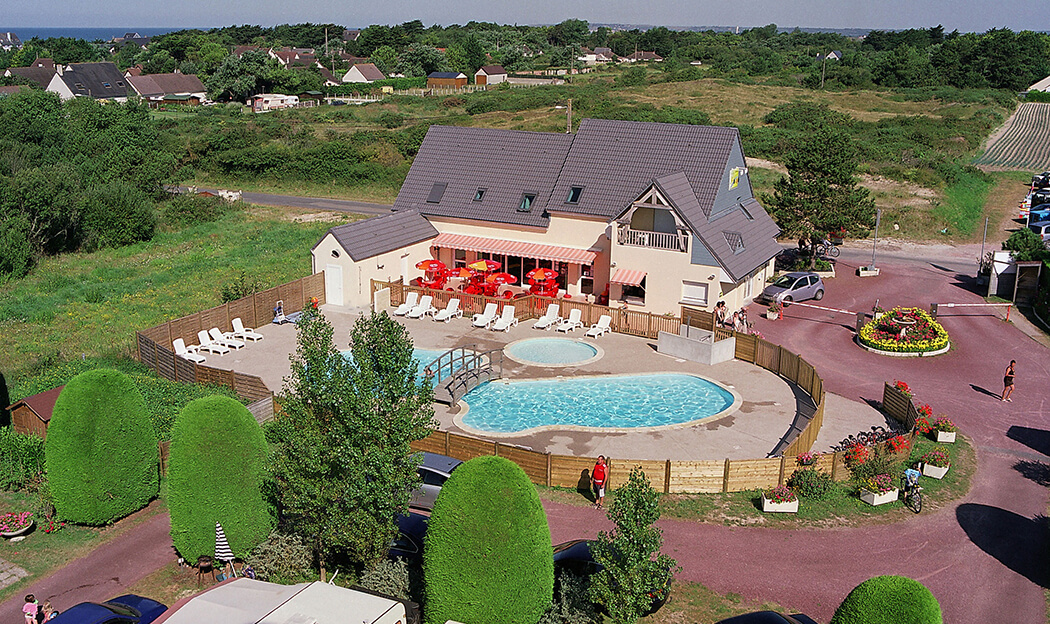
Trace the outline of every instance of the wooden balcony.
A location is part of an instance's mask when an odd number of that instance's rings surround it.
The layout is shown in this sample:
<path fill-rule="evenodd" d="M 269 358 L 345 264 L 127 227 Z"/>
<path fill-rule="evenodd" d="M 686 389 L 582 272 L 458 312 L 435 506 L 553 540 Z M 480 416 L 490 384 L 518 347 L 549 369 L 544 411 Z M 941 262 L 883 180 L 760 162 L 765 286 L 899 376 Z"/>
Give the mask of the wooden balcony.
<path fill-rule="evenodd" d="M 618 244 L 623 245 L 682 252 L 688 252 L 688 234 L 682 233 L 670 233 L 635 230 L 627 226 L 620 226 L 618 232 Z"/>

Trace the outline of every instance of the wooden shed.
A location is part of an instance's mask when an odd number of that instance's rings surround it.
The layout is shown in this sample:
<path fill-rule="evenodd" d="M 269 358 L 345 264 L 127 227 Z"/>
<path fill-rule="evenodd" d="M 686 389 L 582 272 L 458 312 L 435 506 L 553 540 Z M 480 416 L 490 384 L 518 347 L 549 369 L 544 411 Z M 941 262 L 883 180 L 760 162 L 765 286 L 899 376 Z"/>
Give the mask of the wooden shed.
<path fill-rule="evenodd" d="M 20 433 L 37 435 L 42 438 L 46 438 L 47 429 L 55 403 L 64 386 L 60 386 L 50 390 L 24 398 L 14 403 L 8 408 L 11 412 L 12 424 L 14 430 Z"/>
<path fill-rule="evenodd" d="M 427 88 L 461 88 L 467 85 L 468 79 L 465 74 L 456 72 L 434 72 L 428 75 Z"/>

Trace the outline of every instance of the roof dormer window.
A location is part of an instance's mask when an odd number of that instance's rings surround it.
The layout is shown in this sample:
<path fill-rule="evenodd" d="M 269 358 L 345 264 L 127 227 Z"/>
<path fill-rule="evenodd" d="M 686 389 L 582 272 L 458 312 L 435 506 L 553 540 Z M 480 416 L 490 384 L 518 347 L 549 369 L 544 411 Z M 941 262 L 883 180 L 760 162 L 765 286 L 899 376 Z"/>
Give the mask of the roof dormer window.
<path fill-rule="evenodd" d="M 583 187 L 577 186 L 571 187 L 567 198 L 565 203 L 574 204 L 578 204 L 583 191 Z"/>
<path fill-rule="evenodd" d="M 535 193 L 524 193 L 518 208 L 518 212 L 530 212 L 537 196 Z"/>
<path fill-rule="evenodd" d="M 444 193 L 447 187 L 447 183 L 443 182 L 435 182 L 425 202 L 435 204 L 440 203 Z"/>
<path fill-rule="evenodd" d="M 481 202 L 487 190 L 486 188 L 482 188 L 478 187 L 472 201 Z"/>

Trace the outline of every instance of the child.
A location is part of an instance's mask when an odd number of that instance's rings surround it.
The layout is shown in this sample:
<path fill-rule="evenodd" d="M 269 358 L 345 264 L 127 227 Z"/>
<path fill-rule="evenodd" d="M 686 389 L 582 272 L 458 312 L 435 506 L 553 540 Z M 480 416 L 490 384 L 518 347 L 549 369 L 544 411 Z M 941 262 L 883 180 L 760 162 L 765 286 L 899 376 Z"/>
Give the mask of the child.
<path fill-rule="evenodd" d="M 58 611 L 54 609 L 49 600 L 45 600 L 42 607 L 43 611 L 43 621 L 45 622 L 53 619 L 58 616 Z"/>
<path fill-rule="evenodd" d="M 29 594 L 25 596 L 25 603 L 23 607 L 23 611 L 25 618 L 25 624 L 36 624 L 36 619 L 38 607 L 34 594 Z"/>

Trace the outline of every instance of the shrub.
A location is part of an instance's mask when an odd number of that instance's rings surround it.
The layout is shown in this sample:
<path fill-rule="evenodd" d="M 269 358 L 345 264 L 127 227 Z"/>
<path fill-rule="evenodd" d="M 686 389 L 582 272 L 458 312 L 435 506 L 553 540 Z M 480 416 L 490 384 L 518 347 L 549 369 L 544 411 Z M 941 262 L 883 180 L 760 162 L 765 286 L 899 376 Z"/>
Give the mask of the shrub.
<path fill-rule="evenodd" d="M 406 600 L 413 600 L 413 581 L 410 569 L 405 560 L 399 557 L 394 560 L 384 559 L 369 569 L 361 576 L 359 584 L 368 589 Z"/>
<path fill-rule="evenodd" d="M 223 303 L 227 303 L 239 299 L 243 298 L 258 292 L 260 285 L 258 280 L 248 278 L 246 271 L 241 271 L 237 278 L 221 287 L 220 296 Z"/>
<path fill-rule="evenodd" d="M 537 624 L 593 624 L 599 621 L 599 615 L 595 606 L 589 596 L 590 578 L 564 570 L 557 577 L 557 591 L 553 602 Z"/>
<path fill-rule="evenodd" d="M 158 494 L 158 462 L 157 439 L 147 414 L 143 396 L 126 375 L 111 369 L 97 369 L 79 374 L 68 382 L 55 403 L 45 445 L 45 462 L 54 503 L 59 517 L 80 524 L 103 525 L 125 516 L 143 507 Z"/>
<path fill-rule="evenodd" d="M 1 427 L 0 432 L 0 489 L 7 490 L 20 490 L 39 480 L 44 470 L 44 440 L 34 435 L 27 435 L 16 432 L 12 427 Z"/>
<path fill-rule="evenodd" d="M 787 485 L 800 496 L 816 500 L 823 500 L 830 494 L 834 485 L 834 481 L 830 475 L 812 468 L 802 468 L 794 471 L 787 481 Z"/>
<path fill-rule="evenodd" d="M 246 561 L 255 571 L 259 579 L 279 583 L 294 583 L 305 579 L 309 576 L 312 560 L 311 549 L 303 543 L 299 536 L 273 532 L 252 550 Z"/>
<path fill-rule="evenodd" d="M 376 121 L 379 124 L 389 129 L 393 129 L 399 127 L 404 124 L 405 118 L 403 115 L 392 111 L 384 111 L 377 116 Z"/>
<path fill-rule="evenodd" d="M 182 227 L 195 225 L 201 223 L 207 223 L 216 221 L 231 210 L 232 204 L 220 198 L 189 194 L 181 194 L 174 197 L 162 206 L 161 215 L 164 222 L 171 226 Z"/>
<path fill-rule="evenodd" d="M 435 505 L 425 538 L 424 575 L 426 590 L 426 621 L 430 624 L 440 624 L 450 619 L 474 624 L 497 623 L 535 624 L 551 603 L 554 578 L 551 541 L 546 516 L 535 489 L 522 469 L 505 458 L 488 456 L 473 459 L 459 466 L 444 485 Z"/>
<path fill-rule="evenodd" d="M 262 429 L 247 408 L 233 399 L 221 396 L 212 396 L 191 401 L 177 417 L 172 434 L 168 472 L 168 503 L 171 519 L 171 534 L 176 550 L 190 562 L 214 552 L 217 521 L 221 524 L 234 554 L 243 558 L 268 535 L 273 525 L 273 517 L 262 493 L 268 450 Z"/>
<path fill-rule="evenodd" d="M 88 250 L 110 247 L 118 247 L 141 241 L 150 240 L 154 235 L 156 224 L 153 202 L 144 192 L 121 180 L 115 180 L 90 190 L 85 196 L 83 206 L 84 248 Z"/>
<path fill-rule="evenodd" d="M 888 575 L 874 577 L 863 582 L 850 592 L 835 612 L 830 624 L 881 624 L 887 622 L 898 624 L 939 624 L 943 622 L 940 606 L 930 590 L 917 581 L 905 577 Z"/>

